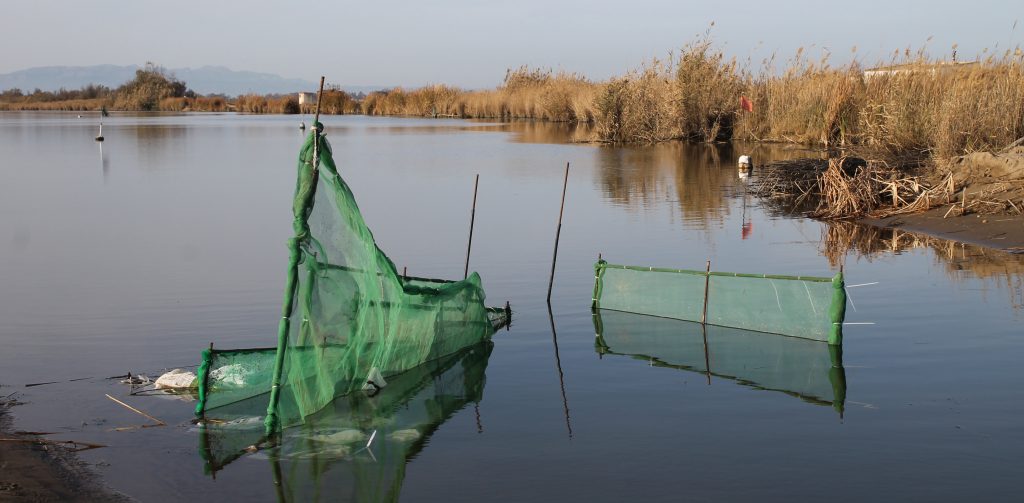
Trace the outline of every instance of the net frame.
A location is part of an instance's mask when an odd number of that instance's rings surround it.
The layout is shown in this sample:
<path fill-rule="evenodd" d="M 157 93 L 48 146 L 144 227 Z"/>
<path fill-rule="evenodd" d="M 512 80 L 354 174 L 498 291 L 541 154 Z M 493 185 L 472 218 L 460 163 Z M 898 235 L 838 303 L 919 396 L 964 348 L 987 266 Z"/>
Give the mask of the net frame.
<path fill-rule="evenodd" d="M 274 438 L 281 428 L 300 423 L 341 395 L 370 386 L 385 386 L 387 379 L 490 338 L 495 331 L 511 322 L 511 307 L 488 307 L 483 304 L 485 297 L 478 273 L 458 281 L 400 275 L 394 264 L 377 246 L 349 187 L 339 174 L 321 124 L 317 120 L 300 151 L 293 207 L 293 236 L 288 240 L 289 260 L 277 340 L 275 347 L 235 350 L 205 349 L 198 373 L 199 398 L 195 413 L 202 418 L 209 409 L 269 393 L 264 423 L 266 438 Z M 272 367 L 268 384 L 230 396 L 210 398 L 218 388 L 215 376 L 220 363 L 235 358 L 250 368 L 240 370 L 261 383 L 267 381 L 267 368 Z"/>
<path fill-rule="evenodd" d="M 615 264 L 599 259 L 594 265 L 595 279 L 591 309 L 608 309 L 763 332 L 826 341 L 831 345 L 842 345 L 846 303 L 845 281 L 842 269 L 832 277 L 777 275 L 711 271 L 709 266 L 707 271 L 659 267 L 649 267 Z M 807 291 L 809 303 L 819 320 L 809 320 L 820 325 L 816 327 L 795 327 L 785 330 L 777 325 L 758 326 L 754 323 L 716 314 L 716 306 L 708 304 L 728 286 L 728 278 L 789 282 L 803 282 L 814 285 L 830 284 L 830 298 L 821 300 L 821 314 L 817 312 L 811 292 Z M 642 278 L 636 281 L 634 291 L 626 292 L 618 298 L 606 299 L 608 271 L 622 272 Z M 759 309 L 756 300 L 733 294 L 725 297 L 734 300 L 740 300 L 722 311 L 750 309 Z M 656 299 L 663 300 L 667 297 L 677 302 L 670 307 L 645 304 L 645 300 Z M 652 284 L 676 291 L 666 297 L 665 292 L 650 292 Z M 776 290 L 779 311 L 784 310 Z M 621 289 L 625 287 L 620 283 L 610 286 Z M 633 301 L 625 301 L 631 297 Z"/>

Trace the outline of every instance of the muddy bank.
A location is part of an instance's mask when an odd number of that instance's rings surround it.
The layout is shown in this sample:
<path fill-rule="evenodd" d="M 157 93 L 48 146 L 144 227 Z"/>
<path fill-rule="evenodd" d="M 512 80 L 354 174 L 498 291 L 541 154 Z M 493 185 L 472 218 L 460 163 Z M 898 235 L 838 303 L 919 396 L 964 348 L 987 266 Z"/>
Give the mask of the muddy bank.
<path fill-rule="evenodd" d="M 0 502 L 91 502 L 96 501 L 119 502 L 130 501 L 127 497 L 111 491 L 103 486 L 85 463 L 79 460 L 74 451 L 88 446 L 49 442 L 39 436 L 13 430 L 10 409 L 19 403 L 12 396 L 0 398 Z"/>

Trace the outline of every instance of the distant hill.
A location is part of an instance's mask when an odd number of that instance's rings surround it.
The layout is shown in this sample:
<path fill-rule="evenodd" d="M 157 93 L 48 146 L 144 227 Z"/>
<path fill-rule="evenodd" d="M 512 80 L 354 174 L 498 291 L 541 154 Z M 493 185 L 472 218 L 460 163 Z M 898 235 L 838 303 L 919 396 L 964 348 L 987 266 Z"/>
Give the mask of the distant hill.
<path fill-rule="evenodd" d="M 222 66 L 205 66 L 197 68 L 187 68 L 167 69 L 177 78 L 185 82 L 189 88 L 200 94 L 223 94 L 231 96 L 248 93 L 271 94 L 304 91 L 315 91 L 317 84 L 312 81 L 301 79 L 285 78 L 275 74 L 233 70 Z M 139 65 L 96 65 L 92 66 L 55 66 L 30 68 L 0 75 L 0 90 L 19 88 L 26 93 L 38 88 L 48 92 L 62 89 L 77 89 L 89 84 L 98 84 L 114 88 L 133 78 Z M 345 90 L 353 93 L 368 92 L 384 88 L 384 86 L 341 86 Z"/>

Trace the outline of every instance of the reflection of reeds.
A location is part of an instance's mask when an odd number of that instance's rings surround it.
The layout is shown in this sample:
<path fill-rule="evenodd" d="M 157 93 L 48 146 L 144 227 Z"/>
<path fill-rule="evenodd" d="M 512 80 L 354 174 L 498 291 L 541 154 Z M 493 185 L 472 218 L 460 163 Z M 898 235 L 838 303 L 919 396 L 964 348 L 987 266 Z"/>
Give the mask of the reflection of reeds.
<path fill-rule="evenodd" d="M 835 221 L 826 223 L 822 233 L 820 251 L 829 261 L 833 268 L 843 264 L 847 255 L 853 253 L 856 257 L 868 260 L 918 249 L 930 249 L 937 263 L 941 264 L 949 277 L 955 281 L 962 281 L 964 270 L 987 283 L 1001 284 L 1009 292 L 1011 306 L 1015 309 L 1024 309 L 1024 256 L 1007 253 L 978 246 L 897 229 L 863 225 L 848 221 Z"/>

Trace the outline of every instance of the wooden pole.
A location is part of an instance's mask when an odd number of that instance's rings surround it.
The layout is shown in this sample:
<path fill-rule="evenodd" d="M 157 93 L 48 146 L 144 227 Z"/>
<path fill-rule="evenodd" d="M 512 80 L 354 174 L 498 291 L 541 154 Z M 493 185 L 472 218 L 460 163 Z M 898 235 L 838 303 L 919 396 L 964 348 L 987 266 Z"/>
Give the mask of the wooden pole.
<path fill-rule="evenodd" d="M 556 233 L 551 273 L 549 281 L 549 288 L 547 294 L 547 302 L 550 303 L 557 258 L 557 253 L 560 236 L 560 232 L 562 224 L 562 220 L 564 212 L 564 205 L 570 164 L 567 162 L 564 175 L 563 188 L 560 211 Z"/>
<path fill-rule="evenodd" d="M 321 100 L 325 78 L 324 76 L 321 76 L 317 97 L 317 101 L 315 109 L 315 115 L 313 123 L 314 140 L 313 151 L 313 164 L 312 166 L 315 173 L 318 168 L 319 160 L 319 142 L 321 131 L 319 124 L 319 120 Z"/>
<path fill-rule="evenodd" d="M 108 394 L 105 394 L 106 397 L 115 402 L 134 412 L 147 418 L 155 422 L 160 426 L 164 426 L 167 424 L 165 422 L 150 415 L 125 403 L 115 398 Z"/>
<path fill-rule="evenodd" d="M 314 129 L 319 119 L 323 89 L 325 80 L 325 76 L 321 76 L 318 90 L 316 108 L 315 106 Z"/>
<path fill-rule="evenodd" d="M 706 324 L 708 301 L 709 286 L 710 272 L 710 265 L 712 261 L 708 260 L 706 266 L 706 274 L 704 294 L 704 301 L 703 308 L 701 324 Z"/>
<path fill-rule="evenodd" d="M 464 279 L 468 278 L 468 269 L 470 258 L 471 249 L 474 225 L 475 221 L 475 209 L 477 198 L 479 175 L 477 173 L 475 177 L 473 199 L 471 213 L 471 218 L 465 265 L 464 274 Z"/>

